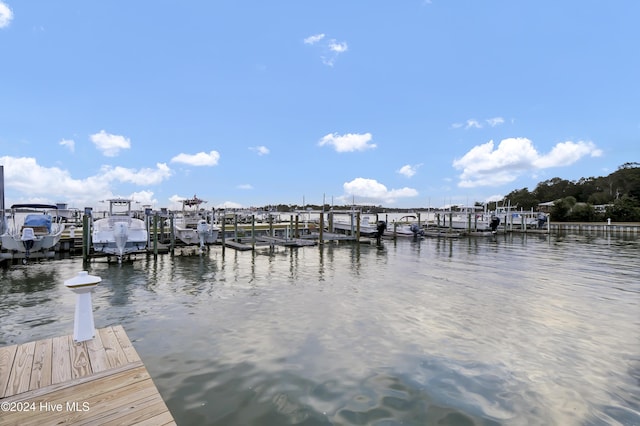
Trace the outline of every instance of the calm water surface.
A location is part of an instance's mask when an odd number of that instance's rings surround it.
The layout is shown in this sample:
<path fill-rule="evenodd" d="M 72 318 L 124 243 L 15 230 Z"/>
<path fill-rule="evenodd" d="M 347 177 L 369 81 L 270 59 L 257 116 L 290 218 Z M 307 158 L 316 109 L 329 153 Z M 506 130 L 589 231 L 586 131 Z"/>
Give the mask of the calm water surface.
<path fill-rule="evenodd" d="M 572 234 L 561 236 L 516 235 L 454 240 L 437 239 L 385 241 L 383 247 L 342 245 L 293 249 L 280 248 L 241 252 L 215 247 L 203 255 L 148 257 L 119 265 L 95 261 L 85 269 L 103 279 L 93 295 L 96 327 L 123 324 L 179 425 L 611 425 L 640 425 L 640 240 Z M 75 258 L 0 269 L 0 346 L 72 333 L 75 297 L 62 283 L 84 268 L 81 259 Z"/>

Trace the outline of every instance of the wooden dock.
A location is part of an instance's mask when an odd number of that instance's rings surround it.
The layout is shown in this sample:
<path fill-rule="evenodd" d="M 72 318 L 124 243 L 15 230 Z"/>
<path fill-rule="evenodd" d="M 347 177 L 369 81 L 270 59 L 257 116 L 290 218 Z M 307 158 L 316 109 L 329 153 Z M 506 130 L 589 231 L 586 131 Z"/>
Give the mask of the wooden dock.
<path fill-rule="evenodd" d="M 0 348 L 0 425 L 102 424 L 176 425 L 173 418 L 122 326 L 114 326 L 97 330 L 95 339 L 75 344 L 72 335 L 57 337 Z"/>

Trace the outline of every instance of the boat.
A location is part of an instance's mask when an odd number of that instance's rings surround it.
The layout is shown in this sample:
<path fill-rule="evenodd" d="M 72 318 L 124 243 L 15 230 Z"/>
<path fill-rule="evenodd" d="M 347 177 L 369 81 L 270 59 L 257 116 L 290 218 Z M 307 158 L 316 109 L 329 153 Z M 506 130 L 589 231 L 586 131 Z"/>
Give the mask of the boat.
<path fill-rule="evenodd" d="M 528 229 L 535 229 L 539 227 L 539 214 L 532 212 L 515 211 L 515 207 L 507 206 L 509 207 L 499 207 L 495 210 L 494 215 L 499 218 L 502 224 L 508 229 L 519 229 L 524 226 Z M 546 215 L 545 220 L 546 222 Z"/>
<path fill-rule="evenodd" d="M 199 244 L 201 249 L 208 245 L 213 244 L 217 241 L 220 229 L 212 223 L 208 223 L 205 217 L 200 213 L 199 208 L 200 204 L 207 202 L 194 196 L 193 198 L 182 200 L 183 207 L 181 212 L 175 215 L 173 224 L 174 234 L 179 240 L 188 245 L 192 245 Z"/>
<path fill-rule="evenodd" d="M 408 215 L 402 217 L 397 221 L 391 223 L 384 232 L 385 237 L 409 237 L 414 238 L 423 237 L 425 234 L 423 227 L 419 223 L 416 215 Z"/>
<path fill-rule="evenodd" d="M 493 215 L 478 211 L 473 207 L 461 207 L 459 211 L 449 211 L 437 213 L 435 225 L 441 228 L 445 228 L 458 231 L 494 231 L 497 226 L 495 221 L 496 217 Z"/>
<path fill-rule="evenodd" d="M 0 243 L 3 250 L 14 253 L 25 253 L 22 261 L 25 265 L 33 253 L 52 254 L 54 246 L 59 242 L 65 227 L 57 214 L 57 206 L 45 204 L 13 204 L 11 208 L 11 217 L 5 222 L 6 230 L 0 237 Z"/>
<path fill-rule="evenodd" d="M 118 262 L 122 261 L 124 256 L 146 249 L 148 242 L 148 232 L 144 221 L 133 217 L 131 209 L 132 200 L 123 198 L 108 199 L 109 205 L 109 209 L 108 216 L 93 222 L 92 239 L 92 244 L 94 252 L 117 256 Z"/>
<path fill-rule="evenodd" d="M 334 216 L 333 221 L 333 231 L 336 232 L 340 231 L 351 235 L 355 235 L 357 228 L 357 223 L 356 214 L 352 212 L 346 219 L 343 217 Z M 359 229 L 360 235 L 365 237 L 369 236 L 372 237 L 378 234 L 378 222 L 370 222 L 370 218 L 366 216 L 362 216 L 360 219 Z"/>

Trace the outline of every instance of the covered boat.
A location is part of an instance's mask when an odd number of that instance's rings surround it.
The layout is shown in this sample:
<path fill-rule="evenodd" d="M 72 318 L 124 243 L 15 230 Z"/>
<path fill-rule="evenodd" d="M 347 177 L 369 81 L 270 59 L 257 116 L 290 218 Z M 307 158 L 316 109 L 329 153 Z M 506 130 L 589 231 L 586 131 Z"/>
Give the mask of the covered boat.
<path fill-rule="evenodd" d="M 59 242 L 65 227 L 60 221 L 57 212 L 57 206 L 45 204 L 16 204 L 11 207 L 11 217 L 7 222 L 6 230 L 0 237 L 0 242 L 3 250 L 14 253 L 24 253 L 23 263 L 27 263 L 32 253 L 52 253 L 55 245 Z"/>

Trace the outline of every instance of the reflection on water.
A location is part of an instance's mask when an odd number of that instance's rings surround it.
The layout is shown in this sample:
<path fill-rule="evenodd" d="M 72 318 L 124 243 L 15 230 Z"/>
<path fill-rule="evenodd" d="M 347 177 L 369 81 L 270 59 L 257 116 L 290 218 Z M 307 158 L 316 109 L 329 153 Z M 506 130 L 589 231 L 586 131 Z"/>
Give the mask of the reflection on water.
<path fill-rule="evenodd" d="M 556 425 L 640 424 L 640 270 L 638 266 L 639 240 L 575 234 L 556 236 L 522 235 L 476 238 L 385 241 L 383 246 L 332 245 L 294 249 L 278 247 L 241 252 L 215 247 L 203 255 L 145 257 L 122 265 L 93 262 L 87 270 L 103 278 L 94 296 L 96 326 L 123 324 L 179 425 L 263 425 L 267 424 L 344 425 L 466 425 L 523 424 Z M 74 295 L 61 284 L 83 268 L 80 259 L 68 259 L 1 270 L 0 346 L 72 332 Z"/>

